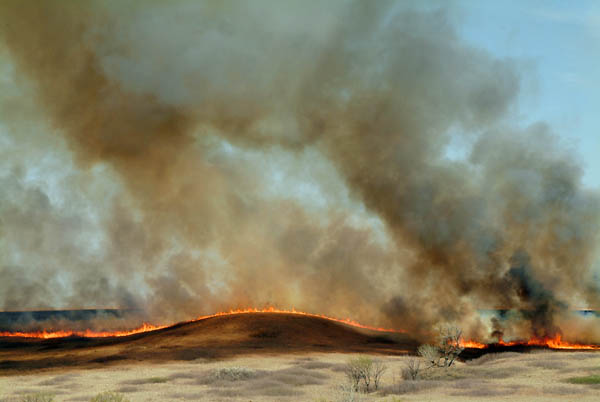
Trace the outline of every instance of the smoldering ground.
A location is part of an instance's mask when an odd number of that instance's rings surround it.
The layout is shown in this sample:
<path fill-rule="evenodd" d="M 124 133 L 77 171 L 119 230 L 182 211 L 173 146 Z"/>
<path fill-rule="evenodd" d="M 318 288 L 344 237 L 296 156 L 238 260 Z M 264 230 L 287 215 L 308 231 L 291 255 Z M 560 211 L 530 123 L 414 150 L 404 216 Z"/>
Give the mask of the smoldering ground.
<path fill-rule="evenodd" d="M 3 40 L 3 67 L 8 90 L 1 96 L 4 141 L 0 233 L 2 237 L 2 301 L 4 309 L 112 306 L 143 309 L 156 321 L 181 319 L 228 308 L 273 304 L 395 326 L 426 335 L 439 322 L 458 321 L 470 335 L 484 337 L 493 331 L 522 336 L 551 334 L 582 324 L 569 313 L 571 306 L 597 306 L 599 291 L 594 275 L 599 207 L 597 195 L 581 185 L 582 170 L 575 154 L 564 150 L 560 140 L 544 122 L 525 127 L 515 120 L 522 77 L 517 61 L 498 59 L 465 43 L 456 32 L 454 8 L 424 8 L 391 2 L 169 2 L 5 3 L 0 4 L 0 35 Z M 501 307 L 528 312 L 500 329 L 478 317 L 477 309 Z M 455 139 L 469 145 L 466 159 L 451 160 L 446 153 Z"/>

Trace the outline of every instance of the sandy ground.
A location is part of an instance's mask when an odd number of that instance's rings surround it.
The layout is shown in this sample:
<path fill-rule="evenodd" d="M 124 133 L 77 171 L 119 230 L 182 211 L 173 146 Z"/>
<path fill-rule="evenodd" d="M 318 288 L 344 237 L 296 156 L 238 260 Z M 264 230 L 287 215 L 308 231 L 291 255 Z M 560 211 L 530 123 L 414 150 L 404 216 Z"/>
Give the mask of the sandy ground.
<path fill-rule="evenodd" d="M 194 361 L 156 364 L 132 364 L 92 369 L 79 369 L 0 377 L 0 398 L 6 401 L 21 401 L 26 394 L 44 393 L 54 395 L 54 401 L 88 401 L 95 395 L 104 391 L 118 391 L 131 401 L 169 401 L 186 400 L 209 401 L 346 401 L 354 400 L 371 401 L 540 401 L 556 400 L 575 401 L 600 401 L 600 386 L 568 384 L 564 380 L 570 377 L 600 373 L 600 352 L 570 352 L 536 351 L 521 354 L 510 352 L 485 356 L 449 369 L 430 369 L 423 374 L 426 379 L 418 381 L 403 381 L 400 373 L 409 356 L 374 357 L 384 361 L 387 366 L 380 389 L 367 395 L 362 394 L 354 398 L 342 389 L 347 382 L 343 371 L 345 363 L 356 354 L 337 354 L 339 353 L 243 357 L 217 361 L 199 359 Z M 221 379 L 217 373 L 224 368 L 230 371 L 222 371 Z M 237 380 L 229 374 L 240 375 Z"/>

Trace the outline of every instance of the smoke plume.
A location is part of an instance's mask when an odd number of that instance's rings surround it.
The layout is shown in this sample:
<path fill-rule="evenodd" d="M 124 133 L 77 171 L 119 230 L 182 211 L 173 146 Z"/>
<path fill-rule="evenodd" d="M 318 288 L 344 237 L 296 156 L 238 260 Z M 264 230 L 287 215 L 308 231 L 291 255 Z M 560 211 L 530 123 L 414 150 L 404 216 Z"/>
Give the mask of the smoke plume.
<path fill-rule="evenodd" d="M 295 308 L 403 328 L 426 336 L 437 323 L 460 322 L 468 335 L 549 336 L 588 324 L 573 317 L 573 307 L 598 306 L 599 292 L 594 272 L 598 239 L 599 197 L 581 185 L 582 169 L 576 158 L 544 122 L 524 127 L 516 121 L 521 75 L 516 61 L 498 59 L 465 43 L 457 33 L 452 9 L 425 9 L 389 2 L 65 2 L 3 1 L 0 5 L 1 70 L 7 89 L 0 98 L 0 183 L 0 309 L 113 307 L 140 309 L 154 322 L 169 322 L 229 308 L 269 305 Z M 517 312 L 513 320 L 487 322 L 477 311 L 502 308 Z M 448 150 L 457 142 L 467 144 L 465 158 L 449 158 Z M 580 331 L 593 339 L 594 330 Z"/>

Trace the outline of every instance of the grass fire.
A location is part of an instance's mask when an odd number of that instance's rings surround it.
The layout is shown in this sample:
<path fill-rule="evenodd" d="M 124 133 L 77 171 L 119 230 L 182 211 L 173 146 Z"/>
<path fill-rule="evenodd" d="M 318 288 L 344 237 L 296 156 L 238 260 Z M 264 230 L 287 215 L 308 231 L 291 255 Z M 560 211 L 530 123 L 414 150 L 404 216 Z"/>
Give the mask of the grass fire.
<path fill-rule="evenodd" d="M 253 2 L 176 0 L 169 2 L 93 0 L 83 2 L 2 0 L 0 8 L 0 401 L 263 400 L 267 401 L 500 400 L 596 399 L 600 356 L 600 164 L 597 159 L 600 93 L 597 76 L 598 6 L 586 0 L 571 4 L 526 1 L 501 6 L 492 2 L 380 1 L 331 0 L 327 2 L 258 0 Z"/>

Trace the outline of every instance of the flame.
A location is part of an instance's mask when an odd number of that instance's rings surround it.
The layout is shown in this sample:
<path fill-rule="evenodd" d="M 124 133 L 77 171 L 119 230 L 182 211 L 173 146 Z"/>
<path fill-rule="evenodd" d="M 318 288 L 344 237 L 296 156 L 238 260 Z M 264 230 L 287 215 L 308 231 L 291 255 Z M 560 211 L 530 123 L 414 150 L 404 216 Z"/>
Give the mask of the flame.
<path fill-rule="evenodd" d="M 546 347 L 552 349 L 588 350 L 600 350 L 600 345 L 586 344 L 564 341 L 561 335 L 557 334 L 556 336 L 552 337 L 538 338 L 540 337 L 534 337 L 528 340 L 519 340 L 507 342 L 501 339 L 492 345 L 505 346 L 509 347 L 512 346 L 535 346 Z M 489 347 L 490 344 L 481 343 L 473 340 L 465 340 L 461 342 L 461 346 L 467 348 L 472 348 L 483 349 Z"/>
<path fill-rule="evenodd" d="M 265 308 L 253 308 L 230 310 L 226 312 L 220 312 L 208 315 L 200 316 L 191 320 L 169 325 L 156 325 L 144 323 L 139 327 L 130 330 L 120 331 L 96 331 L 92 330 L 76 331 L 69 330 L 49 331 L 27 332 L 0 332 L 0 337 L 17 337 L 47 339 L 74 337 L 96 338 L 117 337 L 121 337 L 154 331 L 170 327 L 176 325 L 195 322 L 212 318 L 232 315 L 261 313 L 290 314 L 325 319 L 331 321 L 358 328 L 381 332 L 394 333 L 404 333 L 407 331 L 402 330 L 370 326 L 362 324 L 348 318 L 344 319 L 326 316 L 324 315 L 298 311 L 294 309 L 290 310 L 280 309 L 273 307 Z"/>

